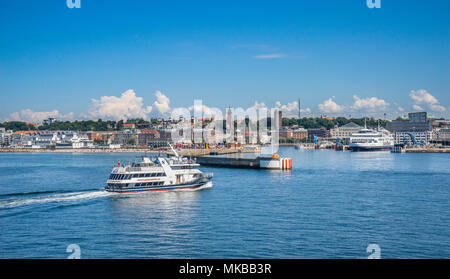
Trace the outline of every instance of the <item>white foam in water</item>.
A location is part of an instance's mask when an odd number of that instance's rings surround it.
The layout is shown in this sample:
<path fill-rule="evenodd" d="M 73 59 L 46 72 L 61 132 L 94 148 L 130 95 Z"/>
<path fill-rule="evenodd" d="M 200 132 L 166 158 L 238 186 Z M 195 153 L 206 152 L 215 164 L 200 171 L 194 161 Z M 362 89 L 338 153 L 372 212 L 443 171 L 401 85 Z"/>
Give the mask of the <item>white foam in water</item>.
<path fill-rule="evenodd" d="M 92 199 L 109 196 L 113 194 L 106 191 L 97 190 L 99 191 L 79 192 L 69 193 L 52 195 L 36 197 L 32 198 L 18 199 L 3 201 L 0 202 L 0 208 L 10 208 L 28 205 L 33 204 L 39 204 L 55 202 L 66 202 L 82 200 Z"/>
<path fill-rule="evenodd" d="M 212 188 L 213 185 L 211 181 L 208 182 L 204 185 L 197 188 L 191 189 L 185 188 L 187 189 L 179 189 L 173 190 L 174 192 L 189 191 L 196 191 L 209 188 Z"/>
<path fill-rule="evenodd" d="M 102 190 L 96 190 L 98 191 L 77 192 L 58 194 L 41 196 L 29 198 L 17 198 L 0 201 L 0 209 L 7 208 L 12 208 L 29 205 L 36 204 L 54 203 L 61 202 L 70 202 L 75 201 L 92 199 L 115 195 L 117 193 L 113 193 Z M 209 181 L 208 183 L 198 188 L 194 189 L 178 189 L 174 191 L 197 191 L 203 189 L 211 188 L 213 184 Z"/>

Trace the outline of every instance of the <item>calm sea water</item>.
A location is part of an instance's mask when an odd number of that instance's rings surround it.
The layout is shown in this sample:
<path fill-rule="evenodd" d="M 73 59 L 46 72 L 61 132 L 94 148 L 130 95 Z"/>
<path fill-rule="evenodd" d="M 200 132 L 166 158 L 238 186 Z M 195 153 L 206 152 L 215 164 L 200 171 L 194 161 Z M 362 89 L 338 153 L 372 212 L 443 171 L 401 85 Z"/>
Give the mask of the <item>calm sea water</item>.
<path fill-rule="evenodd" d="M 82 258 L 365 258 L 369 255 L 365 250 L 370 243 L 380 245 L 382 258 L 450 258 L 450 156 L 446 154 L 409 154 L 337 152 L 333 151 L 295 150 L 290 147 L 281 148 L 280 155 L 293 157 L 294 167 L 293 171 L 273 171 L 217 168 L 201 168 L 215 175 L 212 188 L 204 190 L 123 195 L 108 193 L 102 190 L 111 169 L 120 158 L 122 163 L 135 158 L 135 154 L 0 154 L 0 258 L 66 258 L 71 254 L 65 251 L 69 244 L 79 244 Z"/>

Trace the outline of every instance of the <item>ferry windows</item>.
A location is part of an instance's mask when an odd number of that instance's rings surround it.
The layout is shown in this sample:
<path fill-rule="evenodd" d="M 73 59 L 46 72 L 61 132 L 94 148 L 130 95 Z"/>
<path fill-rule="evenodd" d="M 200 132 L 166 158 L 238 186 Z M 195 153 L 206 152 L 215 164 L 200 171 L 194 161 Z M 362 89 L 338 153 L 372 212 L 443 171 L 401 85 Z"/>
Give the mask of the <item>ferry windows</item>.
<path fill-rule="evenodd" d="M 150 173 L 146 173 L 148 174 L 145 174 L 145 177 L 150 177 Z"/>
<path fill-rule="evenodd" d="M 156 173 L 151 173 L 151 177 L 155 177 L 156 175 Z"/>

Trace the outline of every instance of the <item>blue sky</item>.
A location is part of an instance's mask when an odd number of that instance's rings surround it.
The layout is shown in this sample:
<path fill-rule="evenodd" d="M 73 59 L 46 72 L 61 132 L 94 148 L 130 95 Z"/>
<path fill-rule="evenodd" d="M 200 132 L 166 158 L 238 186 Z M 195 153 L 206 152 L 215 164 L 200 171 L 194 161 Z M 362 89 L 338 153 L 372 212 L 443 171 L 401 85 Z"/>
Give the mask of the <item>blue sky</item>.
<path fill-rule="evenodd" d="M 47 115 L 56 115 L 65 118 L 115 118 L 114 108 L 121 105 L 139 112 L 138 116 L 146 114 L 150 116 L 161 114 L 159 109 L 192 106 L 194 99 L 202 99 L 204 104 L 211 107 L 251 107 L 256 101 L 273 108 L 277 102 L 287 110 L 294 108 L 292 103 L 300 97 L 306 115 L 382 115 L 385 111 L 391 119 L 401 113 L 422 109 L 439 116 L 450 117 L 450 0 L 381 0 L 381 9 L 368 9 L 366 0 L 266 1 L 201 1 L 81 0 L 81 9 L 68 9 L 65 0 L 6 0 L 1 2 L 0 15 L 0 119 L 36 120 Z M 160 91 L 163 97 L 157 100 L 156 91 Z M 127 97 L 121 95 L 131 89 Z"/>

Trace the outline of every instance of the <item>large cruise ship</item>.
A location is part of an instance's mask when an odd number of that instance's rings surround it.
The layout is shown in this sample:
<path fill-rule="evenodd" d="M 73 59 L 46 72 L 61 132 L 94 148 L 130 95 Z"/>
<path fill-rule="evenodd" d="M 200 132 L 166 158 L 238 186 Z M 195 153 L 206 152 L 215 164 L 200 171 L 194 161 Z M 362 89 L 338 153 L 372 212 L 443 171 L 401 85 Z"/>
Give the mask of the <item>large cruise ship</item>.
<path fill-rule="evenodd" d="M 377 130 L 371 129 L 367 129 L 366 124 L 364 128 L 357 133 L 351 135 L 350 137 L 349 150 L 356 151 L 367 151 L 390 150 L 394 145 L 394 139 L 391 133 L 390 134 L 387 130 L 378 128 Z"/>
<path fill-rule="evenodd" d="M 213 174 L 205 174 L 198 169 L 199 165 L 193 160 L 189 160 L 188 158 L 179 156 L 173 148 L 172 149 L 176 156 L 167 158 L 161 157 L 152 158 L 145 156 L 142 157 L 142 161 L 123 166 L 121 166 L 119 161 L 118 166 L 114 167 L 107 181 L 106 191 L 122 193 L 127 193 L 153 191 L 164 191 L 184 189 L 197 189 L 201 187 L 208 187 L 212 186 L 211 178 Z"/>

